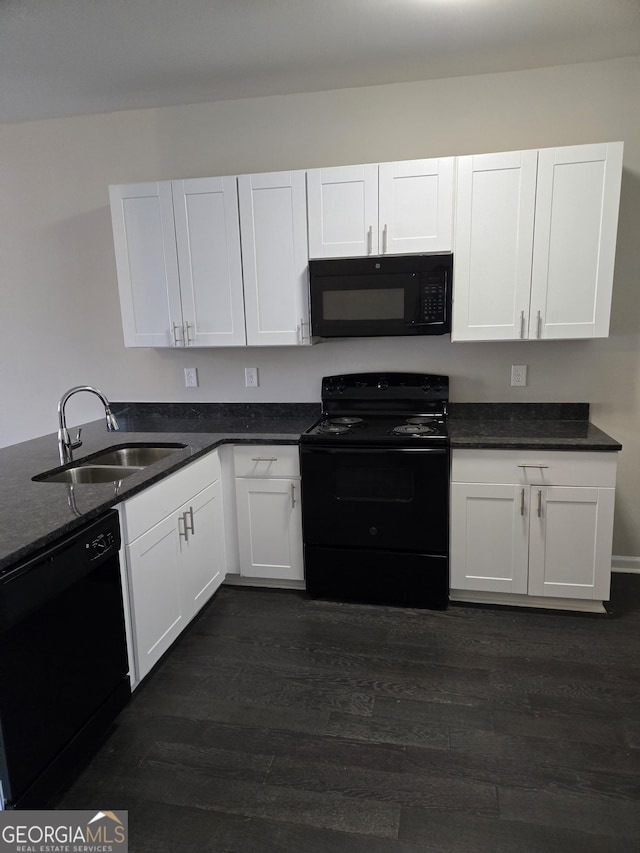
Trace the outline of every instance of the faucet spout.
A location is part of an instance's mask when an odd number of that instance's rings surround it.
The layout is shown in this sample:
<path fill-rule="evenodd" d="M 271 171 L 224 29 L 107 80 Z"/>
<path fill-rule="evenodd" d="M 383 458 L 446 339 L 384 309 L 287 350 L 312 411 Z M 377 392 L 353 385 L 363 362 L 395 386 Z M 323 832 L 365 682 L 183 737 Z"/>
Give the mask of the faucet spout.
<path fill-rule="evenodd" d="M 79 392 L 85 391 L 95 394 L 101 401 L 104 407 L 107 431 L 111 432 L 119 430 L 119 423 L 111 410 L 109 401 L 101 391 L 93 386 L 85 385 L 81 386 L 74 386 L 63 394 L 58 404 L 58 419 L 59 423 L 58 436 L 59 453 L 61 464 L 66 464 L 73 460 L 73 450 L 82 445 L 80 438 L 81 431 L 79 428 L 75 441 L 70 438 L 66 424 L 66 405 L 70 397 Z"/>

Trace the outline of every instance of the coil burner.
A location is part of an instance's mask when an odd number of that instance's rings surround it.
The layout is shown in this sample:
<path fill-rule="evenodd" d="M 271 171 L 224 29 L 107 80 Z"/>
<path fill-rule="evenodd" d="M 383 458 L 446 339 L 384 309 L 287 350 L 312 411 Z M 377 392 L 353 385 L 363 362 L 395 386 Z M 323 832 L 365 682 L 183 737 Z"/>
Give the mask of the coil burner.
<path fill-rule="evenodd" d="M 363 418 L 357 417 L 343 417 L 331 418 L 329 422 L 332 425 L 352 427 L 357 426 L 362 426 L 365 422 Z"/>
<path fill-rule="evenodd" d="M 408 435 L 413 436 L 428 435 L 436 431 L 432 427 L 424 425 L 415 425 L 410 423 L 406 423 L 393 428 L 391 432 L 396 435 Z"/>
<path fill-rule="evenodd" d="M 350 432 L 350 427 L 333 424 L 330 422 L 321 424 L 318 428 L 318 432 L 325 435 L 342 435 L 346 434 Z"/>

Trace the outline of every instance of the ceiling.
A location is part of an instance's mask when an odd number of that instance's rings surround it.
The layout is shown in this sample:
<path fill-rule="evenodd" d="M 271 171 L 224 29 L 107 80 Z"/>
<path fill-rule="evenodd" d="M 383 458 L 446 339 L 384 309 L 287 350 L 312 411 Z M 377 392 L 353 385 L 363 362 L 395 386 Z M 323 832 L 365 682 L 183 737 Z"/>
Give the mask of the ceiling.
<path fill-rule="evenodd" d="M 640 55 L 640 0 L 0 0 L 0 122 L 7 122 L 379 84 L 531 68 Z"/>

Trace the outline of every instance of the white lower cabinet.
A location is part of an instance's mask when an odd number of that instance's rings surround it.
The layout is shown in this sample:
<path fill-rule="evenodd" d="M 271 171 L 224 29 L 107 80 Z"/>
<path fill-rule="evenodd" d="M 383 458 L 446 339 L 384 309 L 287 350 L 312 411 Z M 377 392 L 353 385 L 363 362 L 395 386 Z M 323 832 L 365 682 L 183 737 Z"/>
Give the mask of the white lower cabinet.
<path fill-rule="evenodd" d="M 455 450 L 452 454 L 450 581 L 452 599 L 502 602 L 581 609 L 597 609 L 593 602 L 601 602 L 609 597 L 616 467 L 616 453 L 574 452 L 555 451 L 540 453 L 523 451 L 477 450 Z"/>
<path fill-rule="evenodd" d="M 135 668 L 134 685 L 144 678 L 224 580 L 226 565 L 223 510 L 219 460 L 216 451 L 121 504 L 121 517 L 131 613 Z"/>
<path fill-rule="evenodd" d="M 180 571 L 180 550 L 176 517 L 172 515 L 166 518 L 125 548 L 132 612 L 136 682 L 143 678 L 171 645 L 186 625 L 186 618 L 183 612 L 179 583 Z"/>
<path fill-rule="evenodd" d="M 235 483 L 239 555 L 239 573 L 242 578 L 250 578 L 302 582 L 304 577 L 298 447 L 293 445 L 280 445 L 256 446 L 238 446 L 234 448 Z"/>

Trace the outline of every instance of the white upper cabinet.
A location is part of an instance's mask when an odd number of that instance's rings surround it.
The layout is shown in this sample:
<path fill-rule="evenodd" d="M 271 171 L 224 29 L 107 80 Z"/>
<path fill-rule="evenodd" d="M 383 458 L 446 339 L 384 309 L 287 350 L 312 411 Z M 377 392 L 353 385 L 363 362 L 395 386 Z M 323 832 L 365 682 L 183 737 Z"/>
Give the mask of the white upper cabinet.
<path fill-rule="evenodd" d="M 365 256 L 369 254 L 379 254 L 378 241 L 378 166 L 374 164 L 308 170 L 307 181 L 309 236 L 309 254 L 310 258 Z"/>
<path fill-rule="evenodd" d="M 186 346 L 215 346 L 244 345 L 245 339 L 242 269 L 236 181 L 234 177 L 218 177 L 175 181 L 171 181 L 181 295 L 184 342 Z"/>
<path fill-rule="evenodd" d="M 604 337 L 608 336 L 622 165 L 622 142 L 462 157 L 458 161 L 454 267 L 454 296 L 452 341 Z"/>
<path fill-rule="evenodd" d="M 244 316 L 236 178 L 207 178 L 192 180 L 117 186 L 109 187 L 125 346 L 144 347 L 223 346 L 245 343 Z"/>
<path fill-rule="evenodd" d="M 610 143 L 548 149 L 539 151 L 529 337 L 546 338 L 574 338 L 607 337 L 609 326 L 622 169 L 623 143 Z"/>
<path fill-rule="evenodd" d="M 309 343 L 308 268 L 305 175 L 304 170 L 239 176 L 238 180 L 242 249 L 247 345 L 291 345 Z"/>
<path fill-rule="evenodd" d="M 169 182 L 135 184 L 110 187 L 111 211 L 125 347 L 170 347 L 182 334 L 182 313 L 179 284 L 171 187 Z"/>
<path fill-rule="evenodd" d="M 537 151 L 524 151 L 497 154 L 473 155 L 458 158 L 458 172 L 454 264 L 454 295 L 452 340 L 505 340 L 527 336 L 529 312 L 537 159 Z"/>
<path fill-rule="evenodd" d="M 317 169 L 115 186 L 109 188 L 125 345 L 129 347 L 186 347 L 296 345 L 309 344 L 308 259 L 454 251 L 452 341 L 485 341 L 607 337 L 609 328 L 622 166 L 623 142 L 545 149 Z"/>
<path fill-rule="evenodd" d="M 202 347 L 260 345 L 292 345 L 309 343 L 308 268 L 305 173 L 298 171 L 230 177 L 218 177 L 110 187 L 110 195 L 125 344 L 130 347 Z"/>
<path fill-rule="evenodd" d="M 416 160 L 379 164 L 379 214 L 380 254 L 401 254 L 451 251 L 453 236 L 453 182 L 454 158 Z"/>
<path fill-rule="evenodd" d="M 309 236 L 309 256 L 313 258 L 341 257 L 445 251 L 450 251 L 452 246 L 453 188 L 453 158 L 442 158 L 308 170 L 307 177 Z"/>

